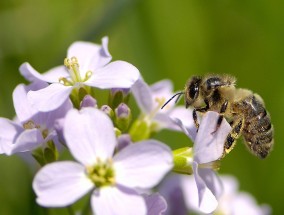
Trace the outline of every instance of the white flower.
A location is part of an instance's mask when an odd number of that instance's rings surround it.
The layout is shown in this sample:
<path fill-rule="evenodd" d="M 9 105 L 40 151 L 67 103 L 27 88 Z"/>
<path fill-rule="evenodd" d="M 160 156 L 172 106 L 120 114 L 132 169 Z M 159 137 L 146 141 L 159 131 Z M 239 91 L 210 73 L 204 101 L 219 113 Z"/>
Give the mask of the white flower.
<path fill-rule="evenodd" d="M 183 119 L 183 123 L 187 128 L 194 129 L 194 124 L 192 118 L 192 109 L 186 109 L 182 106 L 174 107 L 173 103 L 168 103 L 162 110 L 161 108 L 166 102 L 173 94 L 173 88 L 171 80 L 162 80 L 157 82 L 150 86 L 147 85 L 141 76 L 135 83 L 132 87 L 132 92 L 136 101 L 138 105 L 141 110 L 142 114 L 141 118 L 147 121 L 149 125 L 154 124 L 156 131 L 165 128 L 175 130 L 180 130 L 180 128 L 173 122 L 172 118 Z"/>
<path fill-rule="evenodd" d="M 218 205 L 218 200 L 222 193 L 222 185 L 220 180 L 215 171 L 219 167 L 217 162 L 222 156 L 224 152 L 224 146 L 227 136 L 231 130 L 231 128 L 227 121 L 224 119 L 216 132 L 216 125 L 219 114 L 216 112 L 208 111 L 203 117 L 198 131 L 196 134 L 196 130 L 189 130 L 184 126 L 180 120 L 175 120 L 179 125 L 191 139 L 192 137 L 194 142 L 193 151 L 193 160 L 188 162 L 192 162 L 192 167 L 195 180 L 198 192 L 199 204 L 199 209 L 205 213 L 210 213 L 216 209 Z"/>
<path fill-rule="evenodd" d="M 224 191 L 219 201 L 219 203 L 218 207 L 215 212 L 217 214 L 224 214 L 243 215 L 247 214 L 248 215 L 267 215 L 271 214 L 270 206 L 266 205 L 258 205 L 256 201 L 252 195 L 246 192 L 240 192 L 239 189 L 239 185 L 237 180 L 235 177 L 227 175 L 223 175 L 221 178 L 222 181 L 224 186 Z"/>
<path fill-rule="evenodd" d="M 113 125 L 109 118 L 100 110 L 89 108 L 84 108 L 79 112 L 76 110 L 71 110 L 67 115 L 65 121 L 64 134 L 67 145 L 74 157 L 79 162 L 67 161 L 57 162 L 44 166 L 36 175 L 33 182 L 33 187 L 37 196 L 37 201 L 40 205 L 48 207 L 60 207 L 69 205 L 73 203 L 88 192 L 92 190 L 91 203 L 94 213 L 99 215 L 118 214 L 145 214 L 147 209 L 145 201 L 143 197 L 137 193 L 136 188 L 145 189 L 151 188 L 157 184 L 172 167 L 172 157 L 170 149 L 165 145 L 153 140 L 139 142 L 125 147 L 113 156 L 116 143 Z"/>
<path fill-rule="evenodd" d="M 53 111 L 47 112 L 40 112 L 32 107 L 29 103 L 27 97 L 27 91 L 41 89 L 42 87 L 46 87 L 46 83 L 37 81 L 27 86 L 23 84 L 18 85 L 13 92 L 13 98 L 14 106 L 16 113 L 16 118 L 18 119 L 13 121 L 5 118 L 0 118 L 0 125 L 2 129 L 0 136 L 0 153 L 4 153 L 8 155 L 14 154 L 14 153 L 30 151 L 52 140 L 58 147 L 59 143 L 58 136 L 56 132 L 55 127 L 57 120 L 63 119 L 65 116 L 67 111 L 72 108 L 72 104 L 68 100 L 61 105 L 61 107 Z"/>
<path fill-rule="evenodd" d="M 161 184 L 160 189 L 160 193 L 164 196 L 168 203 L 168 209 L 165 214 L 170 215 L 172 211 L 178 214 L 187 214 L 193 212 L 196 214 L 204 214 L 204 211 L 200 210 L 198 200 L 198 191 L 196 185 L 195 180 L 193 176 L 178 175 L 171 175 Z M 223 193 L 220 197 L 218 202 L 218 206 L 215 211 L 212 212 L 212 214 L 236 215 L 269 215 L 271 212 L 269 205 L 258 205 L 252 195 L 246 192 L 240 192 L 239 190 L 238 183 L 235 177 L 226 175 L 221 175 L 220 179 L 223 185 Z"/>
<path fill-rule="evenodd" d="M 64 62 L 65 65 L 56 67 L 43 74 L 39 73 L 27 63 L 22 64 L 20 68 L 21 74 L 27 79 L 31 81 L 39 80 L 51 83 L 49 86 L 41 90 L 28 92 L 28 97 L 32 105 L 40 111 L 44 112 L 56 109 L 62 105 L 66 101 L 73 90 L 82 87 L 96 87 L 101 89 L 120 88 L 130 88 L 132 85 L 139 77 L 139 72 L 135 66 L 123 61 L 116 61 L 109 63 L 111 59 L 111 56 L 107 50 L 108 38 L 104 37 L 102 40 L 102 47 L 96 44 L 85 42 L 76 42 L 71 45 L 68 50 L 67 57 Z"/>

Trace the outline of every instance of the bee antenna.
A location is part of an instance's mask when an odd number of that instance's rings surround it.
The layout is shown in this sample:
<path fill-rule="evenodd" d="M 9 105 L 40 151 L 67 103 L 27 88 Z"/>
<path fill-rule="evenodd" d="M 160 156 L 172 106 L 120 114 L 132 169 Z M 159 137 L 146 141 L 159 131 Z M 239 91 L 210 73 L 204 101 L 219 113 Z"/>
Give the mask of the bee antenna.
<path fill-rule="evenodd" d="M 170 98 L 161 108 L 162 109 L 173 99 L 177 96 L 178 96 L 175 102 L 176 103 L 177 103 L 181 95 L 185 93 L 183 92 L 179 92 L 177 93 Z"/>

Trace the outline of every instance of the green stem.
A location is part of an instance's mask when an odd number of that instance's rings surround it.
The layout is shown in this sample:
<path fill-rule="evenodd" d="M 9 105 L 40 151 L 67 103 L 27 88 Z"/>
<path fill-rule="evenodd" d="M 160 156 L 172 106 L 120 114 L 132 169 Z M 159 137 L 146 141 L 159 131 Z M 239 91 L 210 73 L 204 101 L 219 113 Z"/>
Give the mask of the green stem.
<path fill-rule="evenodd" d="M 88 199 L 85 206 L 82 211 L 81 215 L 90 215 L 91 213 L 91 204 L 90 206 L 91 194 L 88 198 Z"/>
<path fill-rule="evenodd" d="M 71 206 L 67 206 L 68 214 L 71 215 L 75 215 L 75 213 L 72 208 Z"/>

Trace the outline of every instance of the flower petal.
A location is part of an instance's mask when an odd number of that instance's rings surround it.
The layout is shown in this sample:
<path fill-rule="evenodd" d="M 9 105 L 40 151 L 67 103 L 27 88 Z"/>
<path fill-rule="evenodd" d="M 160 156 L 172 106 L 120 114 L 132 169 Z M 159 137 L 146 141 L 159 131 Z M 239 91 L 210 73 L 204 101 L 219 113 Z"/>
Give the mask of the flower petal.
<path fill-rule="evenodd" d="M 46 81 L 46 82 L 51 83 L 58 83 L 60 78 L 67 78 L 71 75 L 68 72 L 68 71 L 65 66 L 59 66 L 55 67 L 42 74 L 42 75 Z"/>
<path fill-rule="evenodd" d="M 114 215 L 112 214 L 121 215 L 131 215 L 135 214 L 140 215 L 146 215 L 146 205 L 144 200 L 142 196 L 138 195 L 134 190 L 128 188 L 122 187 L 113 187 L 107 186 L 109 187 L 104 187 L 94 192 L 91 198 L 91 204 L 95 214 Z"/>
<path fill-rule="evenodd" d="M 162 80 L 158 82 L 157 82 L 150 86 L 150 88 L 155 98 L 156 95 L 171 96 L 172 94 L 173 89 L 173 85 L 171 81 L 172 80 L 164 79 L 166 80 Z"/>
<path fill-rule="evenodd" d="M 0 127 L 3 129 L 1 133 L 0 131 L 0 154 L 6 153 L 4 154 L 6 154 L 10 153 L 11 149 L 12 149 L 13 145 L 16 140 L 18 136 L 24 129 L 18 124 L 8 119 L 4 118 L 0 118 Z"/>
<path fill-rule="evenodd" d="M 143 195 L 146 203 L 147 209 L 147 215 L 160 215 L 164 214 L 164 213 L 167 209 L 167 203 L 163 196 L 157 193 L 153 193 L 155 194 L 147 195 Z"/>
<path fill-rule="evenodd" d="M 217 208 L 218 204 L 218 202 L 216 198 L 212 192 L 206 184 L 202 177 L 199 175 L 199 171 L 198 164 L 195 162 L 194 161 L 192 165 L 193 167 L 194 176 L 197 187 L 199 199 L 199 208 L 202 212 L 207 213 L 211 213 Z M 216 174 L 215 173 L 213 170 L 209 169 L 206 170 L 208 171 L 207 173 L 208 175 L 212 174 Z"/>
<path fill-rule="evenodd" d="M 37 81 L 41 81 L 46 82 L 45 78 L 43 78 L 45 77 L 41 75 L 43 74 L 38 73 L 30 64 L 26 62 L 21 65 L 19 69 L 22 76 L 28 80 L 28 81 L 32 82 Z"/>
<path fill-rule="evenodd" d="M 188 209 L 192 210 L 190 209 L 192 208 L 186 207 L 185 201 L 189 200 L 192 201 L 192 198 L 186 198 L 185 195 L 187 194 L 198 195 L 197 192 L 196 185 L 194 179 L 193 180 L 193 186 L 189 186 L 188 181 L 191 177 L 192 176 L 177 174 L 171 174 L 166 177 L 159 186 L 159 193 L 166 199 L 167 205 L 167 210 L 165 214 L 167 215 L 176 214 L 187 215 Z M 186 183 L 186 186 L 183 186 L 183 178 Z M 192 187 L 196 189 L 195 193 L 193 189 L 192 191 Z"/>
<path fill-rule="evenodd" d="M 193 135 L 195 138 L 197 129 L 194 123 L 193 116 L 192 114 L 193 110 L 189 108 L 187 109 L 183 107 L 179 106 L 178 106 L 174 108 L 168 113 L 169 117 L 174 118 L 180 119 L 182 123 L 190 132 L 191 133 L 195 135 Z M 192 139 L 193 141 L 195 140 L 193 139 Z"/>
<path fill-rule="evenodd" d="M 43 206 L 48 207 L 63 207 L 72 204 L 92 189 L 94 185 L 90 179 L 86 175 L 84 166 L 72 161 L 64 161 L 60 162 L 57 162 L 44 166 L 36 175 L 33 181 L 33 188 L 37 196 L 37 203 Z"/>
<path fill-rule="evenodd" d="M 95 87 L 102 89 L 119 88 L 130 88 L 139 77 L 139 72 L 137 68 L 130 64 L 126 62 L 122 61 L 117 61 L 110 63 L 104 67 L 101 68 L 94 71 L 94 72 L 90 79 L 85 82 L 83 82 L 87 85 Z"/>
<path fill-rule="evenodd" d="M 29 102 L 28 103 L 27 95 L 28 91 L 33 90 L 38 90 L 48 86 L 46 83 L 42 82 L 33 82 L 33 83 L 27 86 L 23 84 L 20 84 L 14 89 L 13 94 L 13 100 L 14 106 L 18 120 L 22 123 L 26 122 L 26 121 L 31 119 L 33 115 L 35 115 L 38 111 L 32 108 Z"/>
<path fill-rule="evenodd" d="M 50 130 L 54 129 L 55 121 L 59 119 L 64 118 L 67 112 L 72 109 L 73 106 L 70 100 L 68 99 L 58 108 L 54 110 L 46 112 L 37 112 L 37 114 L 32 117 L 32 119 L 36 124 L 40 125 L 44 128 L 46 128 L 49 130 Z"/>
<path fill-rule="evenodd" d="M 30 151 L 36 148 L 41 144 L 45 142 L 44 141 L 41 131 L 38 129 L 27 129 L 29 130 L 24 130 L 19 136 L 13 146 L 11 150 L 8 154 L 9 155 L 20 152 L 23 152 Z"/>
<path fill-rule="evenodd" d="M 216 125 L 219 115 L 217 112 L 208 111 L 203 117 L 196 137 L 194 145 L 194 160 L 198 163 L 206 163 L 217 160 L 222 156 L 224 150 L 224 146 L 227 136 L 231 130 L 229 123 L 224 118 L 221 125 L 216 132 Z"/>
<path fill-rule="evenodd" d="M 86 165 L 92 165 L 97 162 L 97 158 L 104 160 L 112 157 L 114 150 L 116 142 L 113 125 L 111 121 L 106 114 L 99 110 L 92 108 L 83 108 L 80 112 L 76 110 L 69 111 L 65 119 L 64 130 L 64 136 L 68 146 L 71 152 L 75 158 L 80 162 Z"/>
<path fill-rule="evenodd" d="M 198 171 L 199 176 L 201 177 L 208 188 L 216 198 L 218 200 L 223 193 L 223 186 L 222 182 L 218 176 L 217 176 L 216 172 L 210 169 L 206 168 L 199 168 Z"/>
<path fill-rule="evenodd" d="M 142 112 L 146 113 L 150 113 L 152 111 L 154 103 L 153 102 L 152 97 L 152 93 L 150 87 L 146 84 L 142 78 L 141 76 L 133 85 L 131 89 L 135 99 L 138 105 Z"/>
<path fill-rule="evenodd" d="M 93 71 L 106 65 L 111 59 L 112 58 L 108 50 L 108 39 L 109 38 L 105 37 L 102 40 L 102 46 L 93 43 L 87 42 L 77 41 L 79 42 L 74 42 L 68 49 L 67 57 L 69 58 L 73 57 L 77 57 L 80 67 L 80 72 L 82 72 L 82 77 L 84 77 L 85 73 L 89 70 Z"/>
<path fill-rule="evenodd" d="M 192 129 L 188 129 L 183 123 L 183 121 L 179 120 L 181 119 L 175 118 L 172 120 L 174 121 L 176 125 L 178 125 L 183 132 L 192 140 L 194 141 L 196 137 L 196 133 L 197 135 L 196 131 L 195 131 Z"/>
<path fill-rule="evenodd" d="M 116 180 L 118 184 L 124 185 L 128 187 L 146 188 L 150 188 L 156 185 L 173 166 L 173 160 L 171 150 L 165 145 L 158 141 L 152 140 L 142 141 L 128 146 L 121 150 L 114 158 L 114 167 L 116 176 Z"/>
<path fill-rule="evenodd" d="M 32 91 L 28 92 L 28 99 L 32 106 L 38 110 L 39 111 L 45 112 L 53 110 L 59 107 L 68 99 L 73 87 L 69 86 L 65 86 L 61 84 L 58 84 L 54 83 L 43 89 L 36 91 Z"/>

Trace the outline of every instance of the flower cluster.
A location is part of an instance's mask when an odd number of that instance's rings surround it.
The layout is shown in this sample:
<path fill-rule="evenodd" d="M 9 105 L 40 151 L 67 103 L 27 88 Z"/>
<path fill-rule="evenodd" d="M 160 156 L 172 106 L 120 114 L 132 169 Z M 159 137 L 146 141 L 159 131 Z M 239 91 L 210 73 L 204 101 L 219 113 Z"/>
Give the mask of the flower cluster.
<path fill-rule="evenodd" d="M 184 214 L 191 210 L 200 213 L 222 212 L 229 215 L 241 204 L 239 195 L 227 193 L 225 185 L 225 192 L 221 180 L 216 172 L 223 154 L 225 140 L 232 128 L 225 119 L 217 131 L 215 123 L 219 115 L 215 112 L 208 112 L 200 118 L 200 126 L 197 132 L 192 116 L 192 110 L 179 106 L 175 106 L 170 103 L 162 109 L 163 104 L 173 95 L 173 86 L 169 80 L 163 80 L 150 86 L 144 80 L 136 67 L 124 61 L 110 62 L 112 58 L 108 50 L 108 37 L 103 37 L 101 45 L 85 42 L 75 42 L 69 48 L 63 65 L 51 69 L 44 73 L 37 72 L 28 62 L 20 65 L 20 72 L 29 83 L 28 85 L 21 84 L 16 87 L 13 93 L 13 100 L 16 116 L 13 120 L 0 117 L 0 153 L 5 155 L 22 154 L 32 155 L 39 167 L 33 179 L 33 189 L 36 195 L 36 202 L 43 207 L 68 207 L 86 195 L 89 196 L 88 204 L 94 214 L 130 214 Z M 166 144 L 154 139 L 154 135 L 163 129 L 168 129 L 178 132 L 183 132 L 194 142 L 194 146 L 171 150 Z M 194 176 L 183 176 L 186 183 L 174 181 L 180 185 L 160 186 L 160 194 L 156 188 L 170 171 Z M 132 116 L 132 110 L 127 101 L 133 96 L 141 112 L 137 117 Z M 68 151 L 75 160 L 62 161 L 61 156 L 63 151 Z M 183 200 L 177 202 L 170 193 L 182 191 Z M 234 207 L 228 207 L 223 199 L 230 195 L 234 196 L 229 201 Z M 183 202 L 187 202 L 186 207 L 178 207 Z M 106 89 L 109 97 L 104 99 Z M 237 198 L 240 203 L 232 203 Z"/>

